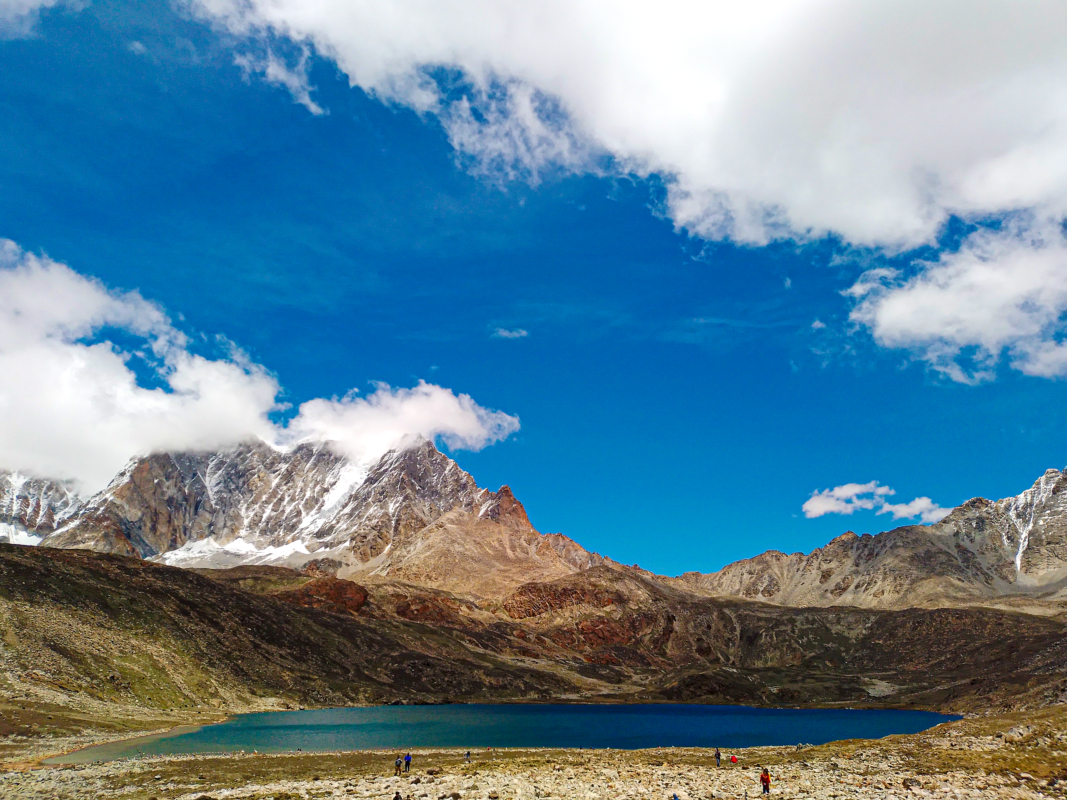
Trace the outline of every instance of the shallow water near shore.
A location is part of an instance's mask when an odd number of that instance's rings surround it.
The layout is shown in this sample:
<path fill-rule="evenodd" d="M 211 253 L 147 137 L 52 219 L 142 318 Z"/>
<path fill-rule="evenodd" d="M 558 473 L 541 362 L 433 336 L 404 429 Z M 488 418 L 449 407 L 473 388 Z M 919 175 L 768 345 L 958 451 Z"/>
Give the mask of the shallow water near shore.
<path fill-rule="evenodd" d="M 46 761 L 50 764 L 86 763 L 148 755 L 202 754 L 257 750 L 261 752 L 411 749 L 433 747 L 483 750 L 487 747 L 603 748 L 634 749 L 671 746 L 731 748 L 823 743 L 845 739 L 874 739 L 893 734 L 916 733 L 957 717 L 922 711 L 829 709 L 771 709 L 729 706 L 659 704 L 622 705 L 547 704 L 543 705 L 464 705 L 367 707 L 245 714 L 214 725 L 92 747 Z"/>

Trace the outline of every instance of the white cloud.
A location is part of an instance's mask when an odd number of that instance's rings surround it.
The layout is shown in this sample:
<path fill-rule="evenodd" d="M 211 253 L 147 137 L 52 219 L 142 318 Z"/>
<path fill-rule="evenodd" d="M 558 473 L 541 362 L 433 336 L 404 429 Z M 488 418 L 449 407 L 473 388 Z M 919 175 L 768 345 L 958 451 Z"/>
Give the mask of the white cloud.
<path fill-rule="evenodd" d="M 889 504 L 887 498 L 895 494 L 895 490 L 876 481 L 865 483 L 849 483 L 829 489 L 814 491 L 809 499 L 801 506 L 806 518 L 815 518 L 830 514 L 850 515 L 858 510 L 876 510 L 877 514 L 891 513 L 894 519 L 909 518 L 919 518 L 924 523 L 937 522 L 949 513 L 950 509 L 940 508 L 927 497 L 916 498 L 909 503 L 899 504 Z"/>
<path fill-rule="evenodd" d="M 1067 49 L 1062 46 L 1067 6 L 1058 0 L 1007 3 L 990 0 L 950 0 L 935 4 L 895 0 L 756 0 L 752 2 L 665 0 L 659 3 L 546 0 L 537 3 L 481 0 L 192 0 L 195 8 L 230 31 L 251 38 L 285 37 L 336 62 L 352 83 L 389 102 L 440 116 L 455 146 L 497 172 L 535 174 L 542 168 L 601 169 L 609 157 L 614 169 L 669 178 L 668 209 L 676 223 L 704 237 L 729 236 L 758 243 L 771 237 L 836 232 L 852 243 L 903 246 L 929 241 L 949 214 L 986 214 L 1033 206 L 1061 215 L 1067 208 Z"/>
<path fill-rule="evenodd" d="M 491 334 L 492 338 L 514 339 L 525 338 L 529 336 L 529 332 L 524 329 L 509 329 L 498 327 Z"/>
<path fill-rule="evenodd" d="M 301 405 L 297 417 L 288 425 L 287 436 L 291 438 L 334 441 L 343 452 L 355 459 L 383 453 L 407 435 L 418 434 L 430 439 L 440 437 L 452 448 L 478 450 L 505 438 L 520 428 L 518 419 L 502 412 L 484 409 L 466 394 L 456 395 L 450 390 L 420 381 L 413 389 L 394 389 L 382 384 L 368 398 L 350 397 L 331 400 L 315 399 Z"/>
<path fill-rule="evenodd" d="M 813 492 L 811 497 L 803 504 L 802 509 L 807 518 L 816 518 L 830 513 L 851 515 L 854 511 L 864 509 L 870 510 L 885 502 L 883 496 L 894 494 L 893 490 L 888 487 L 880 485 L 876 480 L 863 484 L 851 483 L 824 490 Z"/>
<path fill-rule="evenodd" d="M 0 0 L 0 39 L 27 35 L 31 33 L 34 24 L 41 10 L 56 5 L 59 0 Z"/>
<path fill-rule="evenodd" d="M 275 424 L 269 414 L 280 409 L 276 399 L 280 389 L 274 376 L 233 347 L 222 357 L 208 358 L 190 351 L 188 339 L 174 327 L 164 311 L 135 292 L 119 293 L 45 257 L 26 253 L 10 242 L 0 241 L 0 467 L 75 481 L 83 492 L 100 489 L 134 455 L 158 450 L 206 450 L 256 437 L 282 445 L 310 438 L 336 441 L 339 450 L 358 458 L 375 457 L 411 433 L 441 439 L 454 448 L 478 449 L 503 438 L 520 427 L 517 418 L 481 407 L 468 396 L 422 382 L 410 389 L 378 385 L 370 397 L 307 401 L 287 424 Z"/>
<path fill-rule="evenodd" d="M 291 67 L 274 53 L 268 49 L 266 56 L 256 56 L 249 54 L 240 54 L 235 57 L 235 62 L 245 73 L 246 77 L 259 73 L 268 83 L 287 89 L 295 102 L 305 107 L 308 111 L 317 116 L 326 113 L 324 109 L 312 99 L 310 93 L 312 89 L 309 82 L 308 71 L 308 52 L 305 47 L 301 52 L 301 56 L 295 67 Z"/>
<path fill-rule="evenodd" d="M 929 497 L 919 497 L 906 504 L 885 504 L 875 513 L 879 514 L 890 513 L 894 520 L 905 518 L 919 518 L 922 523 L 928 524 L 938 522 L 950 513 L 951 509 L 943 508 L 937 505 Z"/>
<path fill-rule="evenodd" d="M 999 230 L 981 230 L 969 236 L 957 252 L 945 254 L 908 278 L 895 270 L 881 268 L 866 272 L 846 293 L 857 300 L 850 319 L 870 330 L 876 342 L 884 347 L 910 350 L 934 369 L 957 381 L 971 383 L 993 378 L 998 361 L 1006 353 L 1011 366 L 1025 374 L 1044 377 L 1067 377 L 1067 246 L 1061 226 L 1054 222 L 1041 223 L 1025 217 L 1009 221 Z"/>

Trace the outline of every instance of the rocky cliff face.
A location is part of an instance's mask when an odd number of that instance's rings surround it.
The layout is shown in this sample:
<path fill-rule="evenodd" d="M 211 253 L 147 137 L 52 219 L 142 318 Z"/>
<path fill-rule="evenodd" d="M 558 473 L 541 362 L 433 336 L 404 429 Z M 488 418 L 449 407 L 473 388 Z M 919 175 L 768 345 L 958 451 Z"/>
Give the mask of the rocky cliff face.
<path fill-rule="evenodd" d="M 331 558 L 339 562 L 341 573 L 406 579 L 460 591 L 497 592 L 531 579 L 554 578 L 598 563 L 602 560 L 561 535 L 543 536 L 534 530 L 524 509 L 506 485 L 495 493 L 478 487 L 472 477 L 426 440 L 418 440 L 368 465 L 354 463 L 322 444 L 304 444 L 283 452 L 258 441 L 213 454 L 157 454 L 132 461 L 105 490 L 70 512 L 40 543 L 49 548 L 84 549 L 153 559 L 177 566 L 218 567 L 262 563 L 300 564 L 313 559 Z"/>
<path fill-rule="evenodd" d="M 1000 597 L 1041 597 L 1056 599 L 1067 592 L 1067 471 L 1049 470 L 1021 495 L 993 502 L 978 497 L 962 505 L 934 526 L 906 526 L 874 536 L 846 533 L 808 555 L 771 552 L 729 565 L 719 572 L 706 575 L 688 573 L 679 580 L 687 586 L 712 595 L 734 596 L 793 606 L 850 605 L 868 607 L 897 607 L 958 604 Z"/>
<path fill-rule="evenodd" d="M 25 544 L 35 544 L 52 533 L 79 509 L 81 502 L 66 485 L 55 481 L 31 477 L 15 472 L 0 472 L 0 543 Z"/>

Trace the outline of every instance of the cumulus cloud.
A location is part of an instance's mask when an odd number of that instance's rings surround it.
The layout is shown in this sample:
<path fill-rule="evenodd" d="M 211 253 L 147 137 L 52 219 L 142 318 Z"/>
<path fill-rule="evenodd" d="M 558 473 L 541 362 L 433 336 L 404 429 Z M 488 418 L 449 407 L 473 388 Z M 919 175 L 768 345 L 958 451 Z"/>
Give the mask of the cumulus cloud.
<path fill-rule="evenodd" d="M 1067 245 L 1061 225 L 1051 221 L 1041 223 L 1025 217 L 1011 220 L 997 229 L 982 229 L 970 235 L 957 252 L 942 254 L 938 261 L 926 264 L 915 274 L 908 276 L 895 269 L 878 268 L 864 273 L 846 293 L 857 300 L 850 319 L 869 330 L 880 346 L 909 350 L 939 372 L 956 381 L 971 383 L 994 378 L 996 364 L 1006 355 L 1011 366 L 1025 374 L 1044 377 L 1067 376 Z"/>
<path fill-rule="evenodd" d="M 918 518 L 924 523 L 933 523 L 943 518 L 951 510 L 939 507 L 927 497 L 917 498 L 909 503 L 899 504 L 889 504 L 887 498 L 895 494 L 895 490 L 876 481 L 864 483 L 849 483 L 829 489 L 814 491 L 809 499 L 801 506 L 806 518 L 815 518 L 830 514 L 850 515 L 858 510 L 877 510 L 877 514 L 890 513 L 894 519 L 909 518 Z"/>
<path fill-rule="evenodd" d="M 374 393 L 365 398 L 354 396 L 334 400 L 314 399 L 301 405 L 297 416 L 288 424 L 287 438 L 333 441 L 344 454 L 356 459 L 383 453 L 403 438 L 415 434 L 431 439 L 440 437 L 452 448 L 478 450 L 505 438 L 520 428 L 518 419 L 503 412 L 484 409 L 467 394 L 456 395 L 450 390 L 421 381 L 412 389 L 395 389 L 380 383 Z"/>
<path fill-rule="evenodd" d="M 439 121 L 462 160 L 476 172 L 502 179 L 536 180 L 548 170 L 661 177 L 666 190 L 663 210 L 678 227 L 700 237 L 760 244 L 780 238 L 808 239 L 831 234 L 852 245 L 897 253 L 935 242 L 947 219 L 982 220 L 1026 212 L 1036 219 L 1061 220 L 1067 215 L 1067 7 L 1061 0 L 1007 3 L 996 0 L 950 0 L 934 4 L 905 0 L 755 0 L 751 2 L 664 0 L 653 8 L 634 0 L 606 4 L 597 0 L 435 0 L 186 0 L 202 17 L 258 46 L 284 40 L 335 62 L 352 84 L 388 103 L 404 105 Z M 1047 318 L 1056 312 L 1063 270 L 1052 276 L 1047 266 L 1063 246 L 1001 242 L 999 253 L 977 252 L 991 243 L 976 240 L 965 252 L 918 275 L 867 275 L 854 294 L 863 300 L 853 317 L 887 347 L 906 347 L 955 380 L 982 380 L 1004 350 L 1023 373 L 1044 376 L 1067 374 L 1067 359 L 1059 330 Z M 270 80 L 285 86 L 313 112 L 305 73 L 256 68 Z M 1027 289 L 998 304 L 983 289 L 1017 274 Z M 1011 312 L 996 336 L 970 330 L 990 307 Z M 925 322 L 920 319 L 939 296 L 948 303 Z M 977 359 L 962 367 L 957 356 L 971 347 Z M 1040 294 L 1037 313 L 1024 310 Z"/>
<path fill-rule="evenodd" d="M 255 437 L 283 446 L 307 439 L 334 441 L 340 450 L 356 458 L 374 458 L 412 433 L 439 439 L 456 448 L 479 449 L 518 430 L 517 418 L 481 407 L 468 396 L 422 382 L 410 389 L 378 385 L 370 396 L 307 401 L 286 424 L 272 421 L 280 388 L 274 376 L 234 347 L 214 358 L 194 353 L 186 336 L 174 326 L 162 308 L 134 292 L 117 292 L 48 258 L 24 252 L 11 242 L 0 241 L 0 467 L 75 481 L 82 493 L 101 489 L 132 455 L 161 450 L 207 450 Z"/>
<path fill-rule="evenodd" d="M 522 329 L 508 329 L 500 327 L 496 327 L 492 334 L 492 338 L 513 339 L 525 338 L 529 336 L 528 330 Z"/>
<path fill-rule="evenodd" d="M 853 243 L 900 246 L 930 241 L 949 214 L 984 214 L 1025 207 L 1067 211 L 1067 50 L 1062 45 L 1067 6 L 1057 0 L 1011 3 L 983 0 L 956 0 L 935 4 L 893 0 L 754 0 L 748 3 L 665 0 L 650 10 L 647 3 L 552 0 L 541 2 L 338 0 L 189 0 L 196 10 L 231 32 L 252 39 L 287 38 L 335 62 L 353 84 L 385 100 L 440 117 L 457 149 L 494 168 L 527 173 L 552 165 L 577 170 L 611 168 L 641 175 L 655 173 L 668 178 L 668 210 L 677 224 L 705 237 L 731 237 L 748 241 L 833 231 Z"/>

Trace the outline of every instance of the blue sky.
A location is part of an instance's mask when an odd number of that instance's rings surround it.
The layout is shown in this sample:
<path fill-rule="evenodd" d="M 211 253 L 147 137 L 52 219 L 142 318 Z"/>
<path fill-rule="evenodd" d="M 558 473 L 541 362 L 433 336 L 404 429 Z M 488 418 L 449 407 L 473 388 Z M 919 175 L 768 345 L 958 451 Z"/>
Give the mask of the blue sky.
<path fill-rule="evenodd" d="M 132 290 L 166 310 L 189 352 L 224 361 L 231 341 L 275 380 L 289 409 L 271 413 L 281 423 L 308 400 L 374 392 L 373 381 L 409 389 L 423 380 L 519 418 L 522 427 L 499 442 L 453 452 L 483 486 L 511 485 L 540 531 L 563 531 L 590 549 L 661 572 L 709 571 L 764 550 L 807 551 L 846 530 L 874 532 L 918 520 L 865 509 L 808 518 L 802 509 L 816 490 L 877 481 L 896 493 L 858 495 L 903 504 L 921 496 L 946 509 L 976 495 L 997 498 L 1020 492 L 1048 468 L 1067 464 L 1066 397 L 1057 348 L 1063 340 L 1063 243 L 1055 239 L 1062 189 L 1015 187 L 1012 202 L 960 194 L 920 208 L 852 215 L 869 196 L 863 177 L 837 176 L 859 195 L 837 197 L 837 184 L 820 184 L 829 212 L 790 183 L 767 190 L 765 222 L 746 224 L 736 206 L 725 228 L 690 201 L 722 176 L 733 195 L 759 199 L 763 178 L 745 185 L 685 160 L 662 131 L 645 132 L 660 150 L 625 149 L 567 81 L 537 85 L 537 67 L 499 62 L 485 92 L 461 56 L 453 66 L 415 52 L 410 58 L 442 94 L 431 108 L 414 94 L 384 90 L 383 78 L 357 63 L 323 31 L 283 32 L 164 2 L 93 2 L 76 7 L 59 5 L 13 21 L 0 47 L 0 234 L 19 247 L 8 268 L 46 257 L 119 292 Z M 982 269 L 1028 291 L 1017 300 L 983 290 Z M 0 393 L 48 394 L 51 376 L 0 385 Z M 964 185 L 985 166 L 946 164 L 940 183 Z M 528 123 L 516 106 L 531 85 L 539 116 L 515 138 L 513 125 Z M 34 454 L 0 447 L 3 468 L 26 468 Z M 473 129 L 448 102 L 471 96 Z M 271 57 L 286 65 L 288 87 L 264 66 Z M 94 324 L 87 341 L 126 341 Z M 132 359 L 143 386 L 161 379 Z M 927 274 L 941 295 L 920 297 Z M 932 329 L 952 302 L 963 308 Z M 1047 72 L 1062 87 L 1062 63 Z"/>

